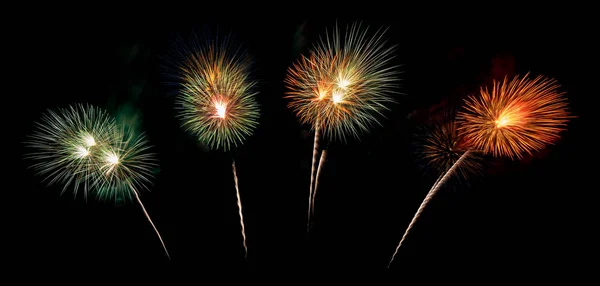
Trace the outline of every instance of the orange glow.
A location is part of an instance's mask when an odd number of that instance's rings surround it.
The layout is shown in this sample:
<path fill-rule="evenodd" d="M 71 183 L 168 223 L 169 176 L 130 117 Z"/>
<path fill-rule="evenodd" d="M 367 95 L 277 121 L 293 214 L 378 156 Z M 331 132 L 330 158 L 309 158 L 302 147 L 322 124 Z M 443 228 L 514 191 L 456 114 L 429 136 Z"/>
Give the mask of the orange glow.
<path fill-rule="evenodd" d="M 502 128 L 504 126 L 508 125 L 510 122 L 509 117 L 508 119 L 505 115 L 504 117 L 500 117 L 499 119 L 495 121 L 497 129 L 498 128 Z"/>

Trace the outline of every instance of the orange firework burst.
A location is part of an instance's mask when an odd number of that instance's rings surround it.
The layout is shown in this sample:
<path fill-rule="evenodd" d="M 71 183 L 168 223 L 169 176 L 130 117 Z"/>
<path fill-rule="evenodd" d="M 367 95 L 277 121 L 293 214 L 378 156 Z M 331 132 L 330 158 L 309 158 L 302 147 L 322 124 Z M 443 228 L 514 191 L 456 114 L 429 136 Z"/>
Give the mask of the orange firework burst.
<path fill-rule="evenodd" d="M 481 87 L 479 95 L 468 97 L 465 101 L 465 109 L 456 115 L 460 125 L 459 129 L 470 142 L 475 149 L 494 156 L 502 156 L 521 159 L 523 152 L 528 154 L 542 149 L 547 145 L 555 143 L 560 137 L 559 133 L 566 128 L 566 124 L 570 117 L 567 111 L 567 104 L 564 92 L 559 92 L 559 86 L 555 80 L 539 76 L 532 80 L 527 75 L 521 78 L 517 75 L 510 83 L 506 77 L 503 82 L 494 81 L 491 92 L 486 88 Z"/>
<path fill-rule="evenodd" d="M 480 88 L 480 96 L 471 96 L 465 99 L 465 109 L 457 114 L 458 131 L 467 141 L 470 146 L 435 183 L 420 206 L 401 239 L 388 265 L 390 267 L 399 249 L 425 208 L 440 188 L 460 168 L 469 164 L 469 156 L 479 150 L 494 156 L 504 156 L 512 158 L 521 158 L 523 153 L 531 153 L 557 141 L 560 137 L 558 133 L 566 128 L 566 124 L 571 116 L 567 112 L 567 103 L 563 92 L 558 91 L 559 86 L 555 80 L 539 76 L 532 80 L 526 74 L 523 78 L 516 77 L 509 83 L 506 77 L 502 83 L 494 81 L 491 93 L 487 88 Z M 434 155 L 440 147 L 436 143 L 433 147 Z M 441 144 L 442 147 L 449 144 Z"/>

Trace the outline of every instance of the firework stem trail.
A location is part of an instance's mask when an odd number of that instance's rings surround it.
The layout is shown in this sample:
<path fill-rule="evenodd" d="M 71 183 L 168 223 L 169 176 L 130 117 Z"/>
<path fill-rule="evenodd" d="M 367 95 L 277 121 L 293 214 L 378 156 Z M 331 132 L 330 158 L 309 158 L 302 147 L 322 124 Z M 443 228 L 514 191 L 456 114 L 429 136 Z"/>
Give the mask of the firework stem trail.
<path fill-rule="evenodd" d="M 388 268 L 390 267 L 396 255 L 407 235 L 421 215 L 423 211 L 442 185 L 443 185 L 469 155 L 472 150 L 468 150 L 461 155 L 461 156 L 443 176 L 437 182 L 431 189 L 421 204 L 402 237 L 387 267 Z"/>
<path fill-rule="evenodd" d="M 236 191 L 238 209 L 239 211 L 240 222 L 241 228 L 241 232 L 243 240 L 243 245 L 245 252 L 245 258 L 247 258 L 247 252 L 248 254 L 246 239 L 245 228 L 243 216 L 242 211 L 242 207 L 238 183 L 238 179 L 236 171 L 235 161 L 233 161 L 232 166 Z"/>
<path fill-rule="evenodd" d="M 321 154 L 321 158 L 320 158 L 318 167 L 316 173 L 313 192 L 311 202 L 312 200 L 311 207 L 311 216 L 315 217 L 314 216 L 314 211 L 315 199 L 317 191 L 318 184 L 321 172 L 322 167 L 326 159 L 326 150 L 323 150 Z"/>
<path fill-rule="evenodd" d="M 318 142 L 320 134 L 319 121 L 317 120 L 315 129 L 315 133 L 313 150 L 313 154 L 311 168 L 311 180 L 310 185 L 309 202 L 308 211 L 307 228 L 307 232 L 310 231 L 311 222 L 312 206 L 312 202 L 315 180 L 315 167 L 318 154 L 318 149 L 319 147 Z"/>
<path fill-rule="evenodd" d="M 440 181 L 448 170 L 449 169 L 445 169 L 443 173 L 438 177 L 430 189 L 430 191 L 434 189 L 438 185 Z"/>
<path fill-rule="evenodd" d="M 139 197 L 138 193 L 130 183 L 129 185 L 141 207 L 146 217 L 152 226 L 161 242 L 162 245 L 169 260 L 171 259 L 164 242 L 159 232 L 151 219 L 142 202 L 140 198 Z"/>

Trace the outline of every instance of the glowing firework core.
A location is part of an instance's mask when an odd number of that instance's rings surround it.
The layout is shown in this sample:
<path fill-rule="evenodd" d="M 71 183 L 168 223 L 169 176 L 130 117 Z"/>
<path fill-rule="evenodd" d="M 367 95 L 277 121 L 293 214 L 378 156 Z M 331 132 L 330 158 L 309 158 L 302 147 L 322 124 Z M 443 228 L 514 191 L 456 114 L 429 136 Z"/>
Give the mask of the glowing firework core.
<path fill-rule="evenodd" d="M 348 86 L 351 83 L 348 80 L 344 79 L 342 79 L 338 84 L 338 85 L 340 88 L 345 90 Z"/>
<path fill-rule="evenodd" d="M 342 93 L 333 93 L 332 98 L 333 103 L 336 104 L 342 101 L 343 95 Z"/>
<path fill-rule="evenodd" d="M 216 113 L 219 118 L 225 118 L 226 112 L 226 105 L 221 103 L 215 103 Z"/>
<path fill-rule="evenodd" d="M 77 151 L 76 150 L 75 155 L 79 158 L 83 158 L 89 155 L 89 151 L 84 147 L 82 146 L 78 146 L 76 147 Z"/>
<path fill-rule="evenodd" d="M 501 128 L 509 124 L 510 120 L 505 116 L 500 116 L 495 122 L 497 128 Z"/>
<path fill-rule="evenodd" d="M 85 136 L 84 141 L 86 146 L 89 147 L 96 145 L 95 139 L 90 135 L 86 135 L 88 136 Z"/>
<path fill-rule="evenodd" d="M 326 92 L 324 91 L 319 91 L 319 95 L 318 98 L 319 100 L 323 99 L 326 95 Z"/>
<path fill-rule="evenodd" d="M 107 155 L 105 159 L 107 163 L 109 163 L 111 165 L 115 165 L 119 163 L 119 158 L 115 153 L 111 153 Z"/>

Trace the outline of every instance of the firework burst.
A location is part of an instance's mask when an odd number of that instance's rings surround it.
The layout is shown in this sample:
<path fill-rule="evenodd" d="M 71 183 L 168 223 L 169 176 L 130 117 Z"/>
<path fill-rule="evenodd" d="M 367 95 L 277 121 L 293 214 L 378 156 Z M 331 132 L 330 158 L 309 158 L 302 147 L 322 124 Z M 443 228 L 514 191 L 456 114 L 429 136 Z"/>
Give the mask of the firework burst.
<path fill-rule="evenodd" d="M 95 178 L 96 192 L 99 199 L 106 200 L 131 199 L 133 198 L 135 191 L 149 190 L 148 186 L 152 183 L 153 173 L 153 169 L 158 165 L 153 153 L 148 152 L 150 148 L 144 135 L 135 135 L 133 129 L 127 129 L 122 128 L 114 128 L 111 133 L 113 143 L 105 146 L 95 155 L 95 159 L 98 165 L 98 174 Z"/>
<path fill-rule="evenodd" d="M 482 87 L 478 96 L 469 96 L 465 101 L 465 106 L 457 115 L 458 132 L 470 146 L 436 182 L 422 203 L 413 219 L 405 232 L 388 265 L 389 268 L 406 236 L 425 207 L 443 184 L 460 169 L 471 164 L 470 158 L 477 151 L 497 157 L 522 158 L 523 153 L 531 154 L 560 139 L 560 132 L 566 129 L 566 125 L 571 117 L 567 110 L 567 101 L 564 92 L 560 92 L 556 80 L 540 76 L 532 80 L 527 73 L 524 77 L 515 76 L 509 83 L 507 76 L 502 82 L 494 81 L 492 90 Z"/>
<path fill-rule="evenodd" d="M 97 154 L 101 153 L 102 148 L 113 143 L 111 133 L 115 126 L 115 120 L 104 111 L 93 106 L 79 104 L 71 106 L 57 111 L 49 110 L 42 116 L 41 121 L 35 124 L 35 130 L 25 145 L 34 150 L 25 157 L 34 161 L 32 168 L 40 175 L 45 177 L 44 181 L 51 185 L 58 183 L 63 185 L 63 193 L 72 185 L 75 195 L 82 185 L 85 198 L 93 187 L 92 183 L 97 176 L 97 165 L 94 159 Z"/>
<path fill-rule="evenodd" d="M 147 189 L 146 184 L 152 176 L 151 168 L 157 165 L 153 161 L 152 154 L 145 153 L 148 148 L 143 136 L 135 137 L 131 131 L 126 131 L 116 124 L 115 120 L 103 110 L 92 106 L 76 105 L 56 112 L 50 111 L 42 117 L 42 123 L 37 123 L 37 128 L 27 145 L 35 150 L 28 157 L 38 162 L 33 165 L 40 175 L 46 176 L 50 183 L 59 182 L 64 184 L 63 192 L 73 182 L 75 193 L 79 185 L 83 183 L 86 196 L 89 191 L 93 191 L 99 199 L 124 198 L 134 196 L 141 206 L 143 211 L 159 238 L 167 256 L 170 257 L 161 236 L 149 216 L 138 195 L 138 189 Z"/>
<path fill-rule="evenodd" d="M 416 135 L 415 144 L 418 158 L 421 163 L 422 168 L 426 171 L 435 170 L 438 174 L 442 174 L 452 167 L 461 156 L 465 152 L 470 149 L 470 145 L 458 131 L 458 125 L 451 112 L 434 118 L 433 122 L 425 124 L 419 127 L 419 131 Z M 474 153 L 458 169 L 460 177 L 467 179 L 471 174 L 478 173 L 482 166 L 481 157 Z"/>
<path fill-rule="evenodd" d="M 313 208 L 315 187 L 318 183 L 315 179 L 316 164 L 319 151 L 319 138 L 322 134 L 330 140 L 337 139 L 345 142 L 349 135 L 357 138 L 375 125 L 379 124 L 379 120 L 388 108 L 388 104 L 395 102 L 394 97 L 396 90 L 399 73 L 391 63 L 395 47 L 387 47 L 384 37 L 385 30 L 380 29 L 370 36 L 367 26 L 364 30 L 360 23 L 355 23 L 346 28 L 344 33 L 336 27 L 332 32 L 327 32 L 318 44 L 309 52 L 308 56 L 303 56 L 289 68 L 284 81 L 288 90 L 285 97 L 290 100 L 288 107 L 295 112 L 301 123 L 310 125 L 315 131 L 309 200 L 307 229 L 309 229 Z"/>
<path fill-rule="evenodd" d="M 255 97 L 257 93 L 254 90 L 256 83 L 249 78 L 249 58 L 246 54 L 233 51 L 225 40 L 220 44 L 214 41 L 205 45 L 198 44 L 181 47 L 178 52 L 182 55 L 183 60 L 177 63 L 176 72 L 180 87 L 177 99 L 177 104 L 183 128 L 189 131 L 196 136 L 211 149 L 222 149 L 226 151 L 241 144 L 246 138 L 251 135 L 258 124 L 259 110 Z"/>
<path fill-rule="evenodd" d="M 357 137 L 363 132 L 367 132 L 375 125 L 379 124 L 379 119 L 388 108 L 388 104 L 395 102 L 393 95 L 396 93 L 399 71 L 390 63 L 394 57 L 395 46 L 387 47 L 384 37 L 385 30 L 379 29 L 373 35 L 369 35 L 369 30 L 356 23 L 348 27 L 344 34 L 336 27 L 333 32 L 329 33 L 310 51 L 308 56 L 303 56 L 289 68 L 285 81 L 288 91 L 286 96 L 290 101 L 289 106 L 296 114 L 302 123 L 310 124 L 313 128 L 320 127 L 324 135 L 331 139 L 336 138 L 343 140 L 349 135 Z"/>
<path fill-rule="evenodd" d="M 212 149 L 220 149 L 226 151 L 243 144 L 244 140 L 253 133 L 258 124 L 259 108 L 255 98 L 257 94 L 254 90 L 256 83 L 249 78 L 249 57 L 244 53 L 240 53 L 231 49 L 227 40 L 215 40 L 206 45 L 195 42 L 178 47 L 176 54 L 181 60 L 176 63 L 175 73 L 180 87 L 178 94 L 177 104 L 180 111 L 179 116 L 182 120 L 182 127 L 195 135 L 203 143 Z M 246 258 L 248 253 L 238 178 L 235 160 L 232 165 L 243 245 Z"/>
<path fill-rule="evenodd" d="M 475 96 L 469 96 L 465 101 L 465 107 L 457 116 L 460 125 L 459 129 L 475 148 L 496 157 L 500 156 L 520 159 L 524 153 L 531 154 L 557 141 L 560 137 L 559 133 L 566 129 L 566 125 L 570 117 L 567 111 L 567 103 L 564 92 L 559 91 L 559 86 L 556 80 L 539 76 L 531 80 L 528 74 L 521 78 L 517 76 L 509 82 L 507 77 L 502 82 L 494 81 L 491 91 L 487 88 L 481 88 L 479 94 Z"/>

